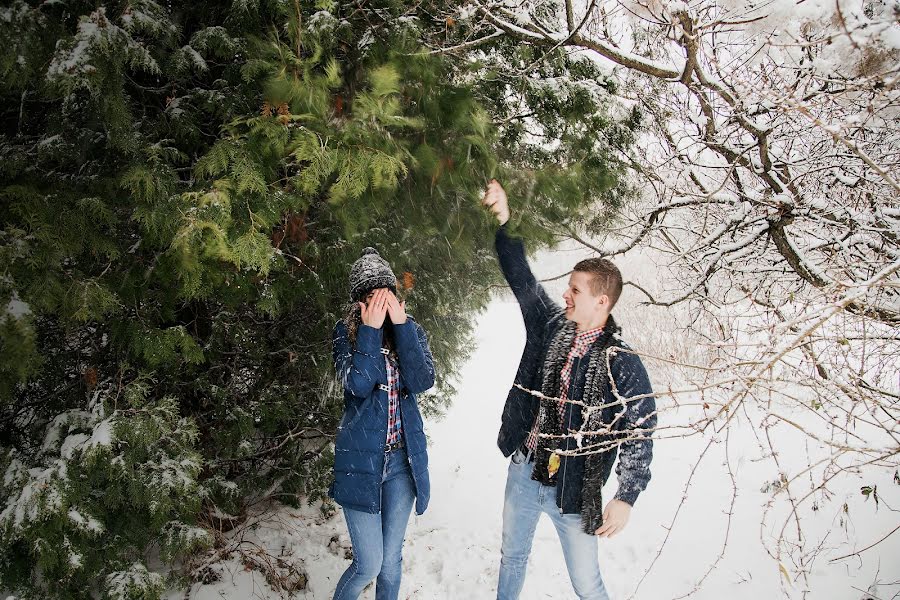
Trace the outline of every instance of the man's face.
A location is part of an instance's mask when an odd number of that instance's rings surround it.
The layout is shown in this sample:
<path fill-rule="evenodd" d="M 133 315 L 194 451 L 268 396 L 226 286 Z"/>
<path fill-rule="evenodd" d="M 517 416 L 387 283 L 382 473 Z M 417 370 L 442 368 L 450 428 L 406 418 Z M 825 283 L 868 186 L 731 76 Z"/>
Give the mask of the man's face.
<path fill-rule="evenodd" d="M 593 322 L 603 311 L 609 300 L 606 294 L 594 295 L 590 285 L 592 276 L 588 273 L 579 271 L 573 271 L 569 279 L 568 289 L 562 294 L 566 304 L 565 319 L 584 325 Z"/>

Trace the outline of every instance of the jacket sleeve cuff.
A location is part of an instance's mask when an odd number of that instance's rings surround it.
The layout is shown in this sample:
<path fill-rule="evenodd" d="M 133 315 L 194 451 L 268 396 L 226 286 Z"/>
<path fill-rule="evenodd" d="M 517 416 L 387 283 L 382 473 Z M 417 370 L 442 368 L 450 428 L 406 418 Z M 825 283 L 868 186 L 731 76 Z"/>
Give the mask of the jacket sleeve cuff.
<path fill-rule="evenodd" d="M 641 491 L 636 490 L 622 489 L 620 488 L 615 495 L 614 499 L 623 501 L 632 506 L 634 505 Z"/>
<path fill-rule="evenodd" d="M 399 344 L 405 342 L 410 342 L 417 346 L 418 346 L 418 342 L 416 328 L 414 322 L 408 317 L 406 321 L 399 325 L 394 325 L 395 336 Z"/>
<path fill-rule="evenodd" d="M 510 239 L 509 228 L 509 222 L 499 226 L 496 230 L 495 235 L 495 239 L 503 239 L 508 240 Z"/>

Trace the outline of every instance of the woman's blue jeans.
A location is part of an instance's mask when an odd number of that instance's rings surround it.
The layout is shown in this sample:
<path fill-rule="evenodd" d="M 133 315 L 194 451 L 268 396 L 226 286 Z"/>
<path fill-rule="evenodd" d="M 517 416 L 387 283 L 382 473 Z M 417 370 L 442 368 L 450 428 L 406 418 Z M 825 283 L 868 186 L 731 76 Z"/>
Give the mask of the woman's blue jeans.
<path fill-rule="evenodd" d="M 505 495 L 500 569 L 497 600 L 517 600 L 524 583 L 528 558 L 532 547 L 532 542 L 540 516 L 546 513 L 557 530 L 570 579 L 576 595 L 580 600 L 610 600 L 600 574 L 597 537 L 583 532 L 580 514 L 561 514 L 556 504 L 556 487 L 543 485 L 531 478 L 534 465 L 520 450 L 512 455 L 509 467 Z M 560 596 L 565 595 L 560 584 Z"/>
<path fill-rule="evenodd" d="M 386 453 L 381 496 L 382 512 L 375 514 L 343 508 L 353 547 L 353 561 L 340 578 L 334 596 L 334 600 L 356 600 L 365 587 L 376 577 L 376 600 L 398 600 L 402 568 L 402 549 L 405 533 L 415 498 L 415 487 L 406 450 L 400 449 Z"/>

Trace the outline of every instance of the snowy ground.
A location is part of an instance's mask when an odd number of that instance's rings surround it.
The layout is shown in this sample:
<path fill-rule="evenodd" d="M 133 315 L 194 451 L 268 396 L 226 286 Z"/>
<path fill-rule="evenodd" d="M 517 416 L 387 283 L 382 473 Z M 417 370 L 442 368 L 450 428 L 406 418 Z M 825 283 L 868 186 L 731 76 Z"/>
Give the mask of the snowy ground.
<path fill-rule="evenodd" d="M 900 534 L 855 559 L 829 563 L 830 559 L 864 548 L 897 526 L 899 515 L 883 502 L 878 509 L 859 494 L 860 485 L 875 483 L 888 503 L 898 495 L 890 473 L 864 473 L 833 489 L 834 497 L 803 522 L 808 539 L 821 540 L 824 553 L 814 562 L 810 580 L 787 583 L 777 564 L 765 552 L 762 543 L 783 520 L 773 518 L 762 532 L 760 522 L 769 496 L 759 490 L 774 474 L 745 421 L 733 427 L 727 458 L 739 487 L 730 527 L 727 515 L 732 489 L 723 442 L 715 443 L 697 471 L 663 552 L 635 593 L 636 587 L 656 557 L 681 500 L 695 460 L 708 441 L 698 438 L 670 440 L 656 444 L 652 483 L 638 501 L 627 529 L 614 539 L 600 541 L 600 562 L 613 599 L 675 599 L 692 591 L 722 551 L 727 529 L 729 539 L 721 561 L 691 597 L 699 600 L 803 597 L 801 590 L 811 589 L 810 600 L 860 600 L 876 578 L 881 584 L 874 600 L 898 597 L 900 574 Z M 502 407 L 525 340 L 518 307 L 509 297 L 496 300 L 478 320 L 477 349 L 461 373 L 458 398 L 443 420 L 429 423 L 432 500 L 428 512 L 410 521 L 404 552 L 404 575 L 401 599 L 486 599 L 495 596 L 506 463 L 495 443 Z M 340 512 L 332 519 L 323 518 L 315 506 L 298 511 L 286 508 L 269 511 L 241 533 L 243 553 L 284 557 L 286 563 L 299 562 L 310 577 L 306 591 L 293 594 L 271 590 L 261 572 L 234 558 L 214 565 L 222 579 L 207 585 L 195 584 L 190 590 L 172 591 L 170 599 L 273 598 L 295 597 L 329 599 L 348 559 L 349 538 Z M 545 518 L 538 528 L 522 600 L 573 597 L 555 531 Z M 625 302 L 616 312 L 634 346 L 644 350 L 679 351 L 673 337 L 674 324 L 656 320 Z M 546 276 L 559 274 L 578 257 L 569 252 L 542 257 L 536 270 Z M 802 465 L 810 449 L 799 442 L 792 448 L 788 431 L 779 431 L 787 445 L 783 464 Z M 667 373 L 652 372 L 655 384 L 668 383 Z M 610 498 L 616 489 L 614 475 L 603 495 Z M 622 270 L 647 267 L 639 258 Z M 550 293 L 557 298 L 563 284 L 553 284 Z M 785 507 L 776 503 L 774 511 L 782 515 Z M 362 598 L 374 599 L 372 586 Z"/>

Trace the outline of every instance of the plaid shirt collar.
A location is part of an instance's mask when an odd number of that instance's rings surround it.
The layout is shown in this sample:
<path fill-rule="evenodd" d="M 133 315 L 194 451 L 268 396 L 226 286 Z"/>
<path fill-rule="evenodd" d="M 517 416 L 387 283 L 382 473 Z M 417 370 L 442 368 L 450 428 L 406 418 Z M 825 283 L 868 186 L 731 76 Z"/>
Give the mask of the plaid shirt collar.
<path fill-rule="evenodd" d="M 600 336 L 603 331 L 604 327 L 599 327 L 593 329 L 577 332 L 573 341 L 572 350 L 569 352 L 574 356 L 583 356 L 587 351 L 592 343 Z"/>
<path fill-rule="evenodd" d="M 575 358 L 583 357 L 588 351 L 590 347 L 602 333 L 604 327 L 600 327 L 580 332 L 576 332 L 572 345 L 567 357 L 567 360 L 561 372 L 561 381 L 560 398 L 568 399 L 568 392 Z"/>

